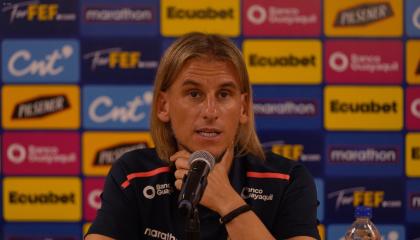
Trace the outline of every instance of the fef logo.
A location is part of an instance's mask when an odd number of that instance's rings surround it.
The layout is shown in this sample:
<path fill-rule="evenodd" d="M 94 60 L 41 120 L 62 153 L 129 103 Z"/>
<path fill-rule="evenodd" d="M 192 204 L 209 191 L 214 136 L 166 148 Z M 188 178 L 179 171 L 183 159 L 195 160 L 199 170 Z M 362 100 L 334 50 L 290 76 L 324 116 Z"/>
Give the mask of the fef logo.
<path fill-rule="evenodd" d="M 326 81 L 329 83 L 361 83 L 384 84 L 399 84 L 402 82 L 403 64 L 402 66 L 403 59 L 402 55 L 403 44 L 399 41 L 371 41 L 367 40 L 363 41 L 342 41 L 326 41 L 326 56 L 325 60 L 326 72 Z"/>
<path fill-rule="evenodd" d="M 80 104 L 79 89 L 77 86 L 55 85 L 9 85 L 3 87 L 2 102 L 2 120 L 4 128 L 13 129 L 77 129 L 80 125 Z"/>
<path fill-rule="evenodd" d="M 406 197 L 407 205 L 406 211 L 406 215 L 407 221 L 414 223 L 420 223 L 420 181 L 418 180 L 408 180 L 406 183 L 406 190 L 407 188 Z"/>
<path fill-rule="evenodd" d="M 85 128 L 98 129 L 98 128 L 102 129 L 106 128 L 113 129 L 149 129 L 149 113 L 153 95 L 151 86 L 110 86 L 106 87 L 92 86 L 88 86 L 83 89 L 84 104 L 83 108 L 85 118 L 84 119 L 83 124 Z"/>
<path fill-rule="evenodd" d="M 105 176 L 108 172 L 112 164 L 117 160 L 125 153 L 132 150 L 153 147 L 154 145 L 150 134 L 145 132 L 114 132 L 110 133 L 104 132 L 85 132 L 82 137 L 83 155 L 83 174 L 90 176 Z"/>
<path fill-rule="evenodd" d="M 412 37 L 416 37 L 420 36 L 420 1 L 418 0 L 413 0 L 405 2 L 405 15 L 406 31 L 408 36 Z"/>
<path fill-rule="evenodd" d="M 410 88 L 410 87 L 406 89 L 406 120 L 406 126 L 408 130 L 419 130 L 420 128 L 420 88 Z"/>
<path fill-rule="evenodd" d="M 19 132 L 15 133 L 7 132 L 3 136 L 3 148 L 2 152 L 3 166 L 3 173 L 6 175 L 22 175 L 26 174 L 33 175 L 77 175 L 80 171 L 80 145 L 80 138 L 78 133 L 60 132 Z"/>
<path fill-rule="evenodd" d="M 83 195 L 85 199 L 84 200 L 84 218 L 86 221 L 90 221 L 94 220 L 97 211 L 101 206 L 101 202 L 100 195 L 101 195 L 105 180 L 102 178 L 86 178 L 83 183 L 84 185 Z"/>
<path fill-rule="evenodd" d="M 418 133 L 408 133 L 406 136 L 406 148 L 405 152 L 406 160 L 406 175 L 409 177 L 420 177 L 420 134 Z"/>
<path fill-rule="evenodd" d="M 406 50 L 406 74 L 407 82 L 410 84 L 420 84 L 420 41 L 418 40 L 409 40 L 407 41 Z"/>
<path fill-rule="evenodd" d="M 403 90 L 399 87 L 373 87 L 327 86 L 324 91 L 324 111 L 325 127 L 329 130 L 398 130 L 402 129 L 403 123 Z"/>
<path fill-rule="evenodd" d="M 326 0 L 324 4 L 324 11 L 325 15 L 324 24 L 326 35 L 331 36 L 400 36 L 402 33 L 402 2 L 397 0 L 386 1 L 364 0 L 340 1 Z"/>
<path fill-rule="evenodd" d="M 81 221 L 81 183 L 79 178 L 67 177 L 41 177 L 33 178 L 27 177 L 23 178 L 13 177 L 4 178 L 3 195 L 3 202 L 4 216 L 7 221 Z"/>
<path fill-rule="evenodd" d="M 70 82 L 79 82 L 79 43 L 75 40 L 25 40 L 9 39 L 2 42 L 2 76 L 5 82 L 26 82 L 30 83 L 47 82 L 53 83 Z"/>
<path fill-rule="evenodd" d="M 77 3 L 72 1 L 66 1 L 54 0 L 50 1 L 42 0 L 29 0 L 25 1 L 3 1 L 1 9 L 2 14 L 0 18 L 2 31 L 8 35 L 12 35 L 21 33 L 30 34 L 38 34 L 43 33 L 48 35 L 55 34 L 63 35 L 62 34 L 76 33 L 77 28 Z M 50 30 L 54 28 L 54 32 Z"/>
<path fill-rule="evenodd" d="M 228 1 L 215 1 L 205 0 L 201 1 L 189 0 L 181 1 L 161 0 L 161 31 L 163 36 L 178 36 L 191 31 L 200 31 L 225 35 L 230 36 L 238 36 L 240 33 L 240 5 L 238 0 Z"/>
<path fill-rule="evenodd" d="M 286 40 L 245 40 L 243 44 L 243 50 L 250 77 L 251 82 L 257 84 L 317 84 L 321 82 L 321 43 L 316 40 L 298 40 L 294 41 Z"/>
<path fill-rule="evenodd" d="M 316 36 L 320 34 L 321 23 L 320 18 L 320 7 L 321 5 L 319 0 L 311 0 L 303 2 L 300 2 L 289 0 L 279 2 L 273 1 L 271 2 L 259 0 L 257 1 L 247 0 L 243 2 L 243 18 L 244 35 L 249 36 Z"/>

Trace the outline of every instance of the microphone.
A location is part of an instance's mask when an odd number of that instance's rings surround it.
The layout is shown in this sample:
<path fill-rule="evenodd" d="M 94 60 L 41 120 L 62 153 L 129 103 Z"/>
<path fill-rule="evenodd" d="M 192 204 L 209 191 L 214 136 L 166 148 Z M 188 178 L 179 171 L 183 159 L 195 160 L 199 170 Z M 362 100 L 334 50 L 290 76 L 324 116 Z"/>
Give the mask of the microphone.
<path fill-rule="evenodd" d="M 202 150 L 200 151 L 196 151 L 191 154 L 189 159 L 190 167 L 189 171 L 184 177 L 182 186 L 178 200 L 178 207 L 181 211 L 184 216 L 191 216 L 195 207 L 199 202 L 201 198 L 205 188 L 207 184 L 207 177 L 209 173 L 213 168 L 215 163 L 215 159 L 212 154 L 206 151 Z"/>

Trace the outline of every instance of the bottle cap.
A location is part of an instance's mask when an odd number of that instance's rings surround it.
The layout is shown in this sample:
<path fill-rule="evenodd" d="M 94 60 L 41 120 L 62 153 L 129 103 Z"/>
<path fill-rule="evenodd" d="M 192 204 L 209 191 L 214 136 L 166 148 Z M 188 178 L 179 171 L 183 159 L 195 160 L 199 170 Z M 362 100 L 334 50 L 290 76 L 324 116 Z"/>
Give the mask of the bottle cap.
<path fill-rule="evenodd" d="M 356 207 L 355 211 L 355 215 L 356 219 L 358 217 L 366 217 L 371 218 L 372 216 L 372 209 L 368 207 L 362 206 L 357 206 L 359 207 Z"/>

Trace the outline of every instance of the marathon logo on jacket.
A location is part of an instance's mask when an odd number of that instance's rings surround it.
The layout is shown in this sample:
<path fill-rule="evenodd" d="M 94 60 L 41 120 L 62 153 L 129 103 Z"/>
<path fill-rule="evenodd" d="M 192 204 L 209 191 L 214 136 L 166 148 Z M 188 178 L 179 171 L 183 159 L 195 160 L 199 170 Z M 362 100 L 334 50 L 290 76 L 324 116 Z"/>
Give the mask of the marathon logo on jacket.
<path fill-rule="evenodd" d="M 316 36 L 320 34 L 321 25 L 320 17 L 321 5 L 319 0 L 310 0 L 303 2 L 288 0 L 280 2 L 270 2 L 259 0 L 245 0 L 242 6 L 244 35 L 249 36 Z"/>
<path fill-rule="evenodd" d="M 414 133 L 408 133 L 406 136 L 406 150 L 405 154 L 406 158 L 406 175 L 409 177 L 420 177 L 420 133 L 416 133 L 412 132 Z"/>
<path fill-rule="evenodd" d="M 326 218 L 332 221 L 348 221 L 348 216 L 354 216 L 354 207 L 361 205 L 373 208 L 376 218 L 382 221 L 403 221 L 404 211 L 402 198 L 404 194 L 403 183 L 394 179 L 384 178 L 374 178 L 370 177 L 365 179 L 361 178 L 355 179 L 348 181 L 344 179 L 335 179 L 326 183 Z"/>
<path fill-rule="evenodd" d="M 9 177 L 4 179 L 3 193 L 4 212 L 4 216 L 7 221 L 81 221 L 81 186 L 80 179 L 75 177 L 54 177 L 56 178 L 42 177 L 33 178 L 27 177 L 23 178 L 17 177 Z"/>
<path fill-rule="evenodd" d="M 82 42 L 82 76 L 89 82 L 99 82 L 97 83 L 109 82 L 120 83 L 124 81 L 136 83 L 152 83 L 157 68 L 160 49 L 159 42 L 148 40 L 121 40 L 117 41 L 113 40 L 108 40 L 99 39 L 95 40 L 87 40 Z"/>
<path fill-rule="evenodd" d="M 5 39 L 2 44 L 2 73 L 3 81 L 10 83 L 36 83 L 45 82 L 52 83 L 75 82 L 79 82 L 79 45 L 78 41 L 69 39 L 67 40 L 46 40 L 31 40 Z"/>
<path fill-rule="evenodd" d="M 83 186 L 84 206 L 84 219 L 87 221 L 92 221 L 94 220 L 96 216 L 96 212 L 101 206 L 101 201 L 100 196 L 103 190 L 105 179 L 101 178 L 85 178 L 83 182 Z"/>
<path fill-rule="evenodd" d="M 406 182 L 406 197 L 407 201 L 406 216 L 406 220 L 413 223 L 420 223 L 420 180 L 415 180 L 411 179 Z"/>
<path fill-rule="evenodd" d="M 406 89 L 406 95 L 405 93 L 406 101 L 406 119 L 406 128 L 409 130 L 420 130 L 420 88 L 414 88 L 410 87 Z"/>
<path fill-rule="evenodd" d="M 101 0 L 97 1 L 93 0 L 85 0 L 81 2 L 81 33 L 86 36 L 129 36 L 134 37 L 139 36 L 157 36 L 159 33 L 159 27 L 158 23 L 159 19 L 159 2 L 147 0 L 127 0 L 120 3 L 110 0 Z"/>
<path fill-rule="evenodd" d="M 80 153 L 80 139 L 78 133 L 62 132 L 56 132 L 52 133 L 48 132 L 6 132 L 3 136 L 2 166 L 5 175 L 12 175 L 16 174 L 21 175 L 76 175 L 80 173 L 80 161 L 79 157 Z"/>
<path fill-rule="evenodd" d="M 59 223 L 61 224 L 53 223 L 8 223 L 3 226 L 3 240 L 43 240 L 47 239 L 56 240 L 75 240 L 79 239 L 82 234 L 80 227 L 80 223 Z"/>
<path fill-rule="evenodd" d="M 401 130 L 403 125 L 403 92 L 401 87 L 387 86 L 380 87 L 362 86 L 327 86 L 324 90 L 324 109 L 325 127 L 329 130 Z"/>
<path fill-rule="evenodd" d="M 106 176 L 112 164 L 125 153 L 132 150 L 151 147 L 154 146 L 151 136 L 148 132 L 85 132 L 82 137 L 83 161 L 83 173 L 88 176 Z"/>
<path fill-rule="evenodd" d="M 402 32 L 402 2 L 395 0 L 386 1 L 382 0 L 378 1 L 370 0 L 364 0 L 342 1 L 326 0 L 324 3 L 324 11 L 325 15 L 324 20 L 324 26 L 326 35 L 331 36 L 401 36 Z"/>
<path fill-rule="evenodd" d="M 83 90 L 83 95 L 84 103 L 83 110 L 84 114 L 83 127 L 90 129 L 149 129 L 149 115 L 151 104 L 153 98 L 152 87 L 148 86 L 133 85 L 131 86 L 107 86 L 103 87 L 97 86 L 86 86 Z"/>
<path fill-rule="evenodd" d="M 420 40 L 408 40 L 406 46 L 406 73 L 407 83 L 410 84 L 420 84 Z"/>
<path fill-rule="evenodd" d="M 79 107 L 80 103 L 79 90 L 78 86 L 59 85 L 8 85 L 3 87 L 2 102 L 2 113 L 3 127 L 11 129 L 75 129 L 80 127 L 80 111 Z"/>
<path fill-rule="evenodd" d="M 174 233 L 168 232 L 163 232 L 156 229 L 154 229 L 147 227 L 144 232 L 144 235 L 147 236 L 148 236 L 154 239 L 171 240 L 177 240 L 177 238 L 172 234 Z"/>
<path fill-rule="evenodd" d="M 239 0 L 225 1 L 217 1 L 205 0 L 201 1 L 189 0 L 182 1 L 162 0 L 161 3 L 161 34 L 167 37 L 172 36 L 179 36 L 188 32 L 200 30 L 201 31 L 211 33 L 215 33 L 228 36 L 238 36 L 240 33 L 240 7 Z"/>
<path fill-rule="evenodd" d="M 326 136 L 326 146 L 325 151 L 326 157 L 325 174 L 332 176 L 347 176 L 351 177 L 358 176 L 402 176 L 404 165 L 403 156 L 403 139 L 401 134 L 391 133 L 384 134 L 372 133 L 331 133 Z"/>
<path fill-rule="evenodd" d="M 406 32 L 408 36 L 413 37 L 419 37 L 420 35 L 420 1 L 416 0 L 412 1 L 409 1 L 405 2 L 405 16 Z"/>
<path fill-rule="evenodd" d="M 322 124 L 321 113 L 322 104 L 321 103 L 321 88 L 317 87 L 295 87 L 273 86 L 253 86 L 254 98 L 254 110 L 256 118 L 256 122 L 259 129 L 312 129 L 316 129 L 320 128 Z"/>
<path fill-rule="evenodd" d="M 57 35 L 62 36 L 64 33 L 68 35 L 77 33 L 77 11 L 78 5 L 77 1 L 53 0 L 22 0 L 16 1 L 7 0 L 2 1 L 0 23 L 0 27 L 5 35 L 10 36 L 20 34 L 32 35 L 36 34 L 49 35 Z M 50 30 L 54 28 L 54 32 Z"/>
<path fill-rule="evenodd" d="M 257 84 L 317 84 L 321 82 L 321 43 L 317 40 L 298 40 L 294 41 L 290 40 L 245 40 L 243 44 L 243 51 L 250 77 L 251 82 Z"/>
<path fill-rule="evenodd" d="M 400 84 L 402 81 L 403 68 L 402 61 L 403 61 L 402 52 L 403 46 L 401 41 L 372 41 L 366 40 L 360 41 L 353 41 L 340 40 L 336 41 L 326 41 L 326 57 L 325 61 L 326 69 L 326 81 L 329 83 L 361 83 L 384 84 Z"/>

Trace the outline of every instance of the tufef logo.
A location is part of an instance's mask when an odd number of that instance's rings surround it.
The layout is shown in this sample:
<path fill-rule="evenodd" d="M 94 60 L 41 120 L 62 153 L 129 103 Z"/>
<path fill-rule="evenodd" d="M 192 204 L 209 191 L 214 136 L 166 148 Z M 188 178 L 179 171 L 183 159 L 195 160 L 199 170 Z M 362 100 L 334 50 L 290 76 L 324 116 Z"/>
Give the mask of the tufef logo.
<path fill-rule="evenodd" d="M 340 27 L 355 26 L 366 25 L 389 18 L 394 15 L 392 8 L 390 4 L 386 2 L 382 3 L 367 3 L 355 6 L 345 10 L 339 11 L 336 17 L 334 24 L 335 27 Z"/>
<path fill-rule="evenodd" d="M 12 119 L 23 119 L 40 118 L 59 112 L 63 111 L 70 108 L 70 104 L 68 98 L 64 95 L 59 95 L 55 96 L 42 96 L 20 103 L 16 105 L 12 114 Z"/>
<path fill-rule="evenodd" d="M 408 133 L 406 136 L 406 149 L 405 153 L 406 159 L 406 175 L 409 177 L 420 177 L 420 134 L 418 133 Z"/>

